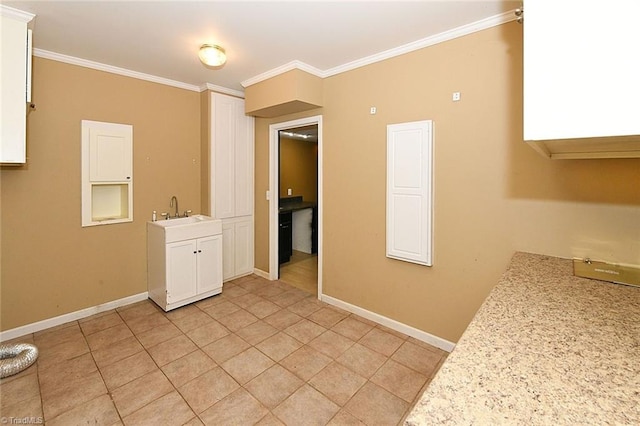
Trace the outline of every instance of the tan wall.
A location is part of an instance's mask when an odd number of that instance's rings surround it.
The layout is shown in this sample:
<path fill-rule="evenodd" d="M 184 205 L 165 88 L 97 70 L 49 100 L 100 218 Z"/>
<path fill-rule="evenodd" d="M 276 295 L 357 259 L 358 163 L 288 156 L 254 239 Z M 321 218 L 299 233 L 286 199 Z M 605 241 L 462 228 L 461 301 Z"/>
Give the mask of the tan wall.
<path fill-rule="evenodd" d="M 259 117 L 274 117 L 317 108 L 322 106 L 323 94 L 323 79 L 298 69 L 294 69 L 247 87 L 245 91 L 245 110 L 248 115 Z"/>
<path fill-rule="evenodd" d="M 280 197 L 286 197 L 288 188 L 292 189 L 292 196 L 302 196 L 304 201 L 313 202 L 317 202 L 317 143 L 297 140 L 280 137 Z"/>
<path fill-rule="evenodd" d="M 146 291 L 146 221 L 150 220 L 152 210 L 169 211 L 170 196 L 177 195 L 181 210 L 191 209 L 196 213 L 200 208 L 200 101 L 198 93 L 34 57 L 33 100 L 38 109 L 30 114 L 28 122 L 28 165 L 17 168 L 2 167 L 2 203 L 5 208 L 2 215 L 2 282 L 1 329 L 5 330 Z M 81 228 L 80 123 L 81 119 L 132 124 L 134 133 L 134 222 Z"/>
<path fill-rule="evenodd" d="M 456 342 L 516 250 L 570 257 L 586 251 L 593 257 L 640 264 L 640 159 L 550 161 L 522 143 L 522 26 L 513 22 L 325 79 L 324 110 L 309 115 L 323 114 L 324 150 L 324 247 L 323 289 L 326 294 L 452 341 Z M 435 166 L 434 267 L 425 267 L 385 258 L 386 124 L 428 119 L 435 120 Z M 256 193 L 262 195 L 268 187 L 268 125 L 296 118 L 291 116 L 256 121 Z M 256 202 L 256 265 L 268 271 L 268 241 L 266 200 L 260 202 Z M 460 90 L 463 100 L 454 103 L 450 100 L 452 92 Z M 377 106 L 377 115 L 369 115 L 370 106 Z"/>

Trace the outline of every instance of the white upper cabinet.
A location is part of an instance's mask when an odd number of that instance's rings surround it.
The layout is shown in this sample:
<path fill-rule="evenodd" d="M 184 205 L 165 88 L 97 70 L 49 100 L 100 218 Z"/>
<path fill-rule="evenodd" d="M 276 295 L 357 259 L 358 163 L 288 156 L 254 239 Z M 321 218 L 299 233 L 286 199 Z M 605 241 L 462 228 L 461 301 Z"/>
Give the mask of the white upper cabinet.
<path fill-rule="evenodd" d="M 132 133 L 131 126 L 125 126 L 117 124 L 92 122 L 92 125 L 87 127 L 89 142 L 90 180 L 94 182 L 114 182 L 130 180 L 132 175 Z"/>
<path fill-rule="evenodd" d="M 431 120 L 387 125 L 387 204 L 386 243 L 387 257 L 428 266 L 432 266 L 432 213 L 433 209 L 432 192 L 432 176 L 433 124 Z"/>
<path fill-rule="evenodd" d="M 82 226 L 89 226 L 128 222 L 133 221 L 133 125 L 81 120 L 82 192 Z"/>
<path fill-rule="evenodd" d="M 211 106 L 211 192 L 211 215 L 216 218 L 226 218 L 253 215 L 254 179 L 254 118 L 244 114 L 244 100 L 222 94 L 212 93 Z"/>
<path fill-rule="evenodd" d="M 35 16 L 0 4 L 0 40 L 1 44 L 0 73 L 1 86 L 0 97 L 0 163 L 7 164 L 22 164 L 26 162 L 26 122 L 27 104 L 30 100 L 30 73 L 31 53 L 29 32 L 26 25 Z"/>
<path fill-rule="evenodd" d="M 585 2 L 581 0 L 533 0 L 524 2 L 524 139 L 540 152 L 552 158 L 595 158 L 640 157 L 640 108 L 637 103 L 640 98 L 640 56 L 637 52 L 640 30 L 637 20 L 640 15 L 640 2 L 636 0 L 613 0 L 598 2 Z"/>

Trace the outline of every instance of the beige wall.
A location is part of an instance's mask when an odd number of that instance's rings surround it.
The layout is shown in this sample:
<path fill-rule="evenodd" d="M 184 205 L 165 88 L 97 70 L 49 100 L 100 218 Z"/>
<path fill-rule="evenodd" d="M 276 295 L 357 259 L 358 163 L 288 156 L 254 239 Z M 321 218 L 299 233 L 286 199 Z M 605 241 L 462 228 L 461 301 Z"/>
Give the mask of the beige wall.
<path fill-rule="evenodd" d="M 302 196 L 304 201 L 313 202 L 317 202 L 317 143 L 297 140 L 280 137 L 280 197 L 287 197 L 287 189 L 292 189 L 292 196 Z"/>
<path fill-rule="evenodd" d="M 196 213 L 200 208 L 200 99 L 198 93 L 38 58 L 34 58 L 33 101 L 38 107 L 28 118 L 28 164 L 21 168 L 2 167 L 2 272 L 1 330 L 5 330 L 140 293 L 146 292 L 146 221 L 150 220 L 152 210 L 169 211 L 170 196 L 177 195 L 181 210 L 191 209 Z M 81 119 L 132 124 L 134 131 L 134 222 L 81 228 L 80 123 Z"/>
<path fill-rule="evenodd" d="M 640 159 L 553 161 L 541 157 L 522 142 L 522 27 L 514 22 L 324 79 L 324 108 L 280 117 L 256 120 L 255 267 L 268 272 L 268 204 L 264 196 L 269 180 L 269 124 L 323 114 L 324 132 L 324 292 L 329 295 L 455 342 L 517 249 L 566 257 L 585 253 L 594 258 L 640 264 Z M 205 207 L 201 117 L 207 101 L 201 94 L 41 59 L 34 58 L 34 100 L 38 110 L 30 114 L 28 126 L 28 166 L 1 169 L 1 330 L 5 330 L 146 291 L 145 223 L 153 210 L 168 211 L 171 194 L 179 197 L 181 210 Z M 386 124 L 433 118 L 435 125 L 435 188 L 434 267 L 428 268 L 385 258 L 385 141 Z M 134 126 L 134 223 L 80 228 L 80 119 L 128 123 Z M 453 90 L 462 92 L 461 102 L 450 102 Z M 378 114 L 369 115 L 369 106 L 377 106 Z"/>
<path fill-rule="evenodd" d="M 522 143 L 522 26 L 513 22 L 325 79 L 324 108 L 304 115 L 323 114 L 324 150 L 324 246 L 323 291 L 328 295 L 452 341 L 457 340 L 517 250 L 569 257 L 586 252 L 592 257 L 640 264 L 640 159 L 550 161 Z M 425 267 L 385 258 L 386 124 L 426 119 L 435 120 L 434 267 Z M 262 195 L 268 187 L 268 125 L 298 117 L 290 116 L 256 121 L 256 194 Z M 256 197 L 256 266 L 268 271 L 268 211 L 263 196 Z M 460 90 L 463 100 L 454 103 L 450 100 L 452 92 Z M 369 115 L 370 106 L 377 106 L 377 115 Z"/>

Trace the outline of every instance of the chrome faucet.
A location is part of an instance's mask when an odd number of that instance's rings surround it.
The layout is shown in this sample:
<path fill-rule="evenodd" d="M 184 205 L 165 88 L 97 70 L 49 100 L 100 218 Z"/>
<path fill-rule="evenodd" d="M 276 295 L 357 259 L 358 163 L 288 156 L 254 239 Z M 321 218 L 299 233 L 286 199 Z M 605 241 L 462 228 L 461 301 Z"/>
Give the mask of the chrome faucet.
<path fill-rule="evenodd" d="M 174 207 L 174 201 L 175 203 L 175 216 L 173 216 L 177 218 L 179 217 L 179 213 L 178 202 L 176 195 L 172 196 L 170 203 L 170 207 Z"/>

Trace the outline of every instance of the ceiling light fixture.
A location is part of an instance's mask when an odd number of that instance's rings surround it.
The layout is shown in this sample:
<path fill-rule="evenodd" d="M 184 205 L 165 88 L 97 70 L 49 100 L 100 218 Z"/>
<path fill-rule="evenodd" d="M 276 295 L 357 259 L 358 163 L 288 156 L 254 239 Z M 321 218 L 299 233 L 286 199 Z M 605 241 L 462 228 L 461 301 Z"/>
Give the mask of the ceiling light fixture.
<path fill-rule="evenodd" d="M 209 44 L 205 44 L 200 47 L 199 54 L 198 54 L 200 59 L 204 64 L 209 66 L 216 67 L 224 65 L 226 61 L 226 55 L 225 50 L 221 47 L 217 45 Z"/>

